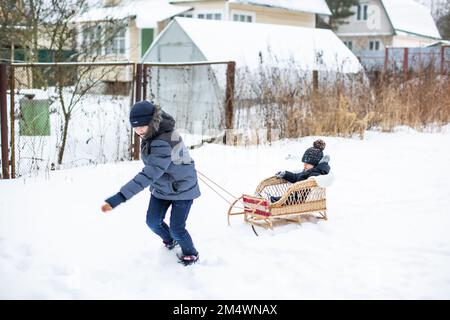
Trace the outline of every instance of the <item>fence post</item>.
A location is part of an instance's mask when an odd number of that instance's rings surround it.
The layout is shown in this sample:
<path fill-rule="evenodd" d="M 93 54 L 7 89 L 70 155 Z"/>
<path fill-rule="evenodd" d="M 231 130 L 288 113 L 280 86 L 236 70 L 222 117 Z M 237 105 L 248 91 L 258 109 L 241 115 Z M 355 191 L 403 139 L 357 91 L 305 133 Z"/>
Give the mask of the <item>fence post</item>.
<path fill-rule="evenodd" d="M 9 179 L 9 165 L 8 144 L 7 107 L 7 84 L 8 82 L 7 77 L 7 73 L 6 64 L 0 64 L 0 103 L 1 133 L 1 137 L 2 175 L 3 179 Z"/>
<path fill-rule="evenodd" d="M 384 72 L 387 72 L 388 71 L 389 55 L 389 49 L 387 46 L 385 49 L 385 53 L 384 68 Z"/>
<path fill-rule="evenodd" d="M 228 62 L 227 67 L 226 75 L 227 79 L 226 91 L 225 110 L 225 120 L 226 118 L 225 129 L 226 129 L 224 137 L 224 143 L 227 144 L 227 138 L 230 131 L 228 130 L 233 129 L 233 119 L 234 121 L 233 113 L 234 115 L 233 105 L 235 85 L 235 62 Z"/>
<path fill-rule="evenodd" d="M 403 71 L 405 75 L 407 74 L 409 67 L 409 48 L 404 48 L 403 61 Z"/>
<path fill-rule="evenodd" d="M 10 114 L 10 123 L 11 129 L 10 127 L 11 153 L 10 161 L 11 169 L 11 178 L 16 178 L 16 174 L 15 143 L 15 88 L 15 67 L 11 65 L 9 74 L 10 78 Z"/>
<path fill-rule="evenodd" d="M 142 78 L 143 74 L 142 69 L 143 65 L 142 64 L 138 64 L 136 65 L 135 86 L 135 102 L 143 101 L 142 100 Z M 139 160 L 140 156 L 140 138 L 137 134 L 133 132 L 134 133 L 133 154 L 133 159 L 135 160 Z"/>
<path fill-rule="evenodd" d="M 318 91 L 319 87 L 319 79 L 318 70 L 313 70 L 313 92 L 315 95 Z"/>
<path fill-rule="evenodd" d="M 148 80 L 147 82 L 148 74 L 148 66 L 146 65 L 143 66 L 142 84 L 143 89 L 142 92 L 142 100 L 147 100 L 147 90 Z"/>
<path fill-rule="evenodd" d="M 445 73 L 445 49 L 447 48 L 446 46 L 442 46 L 441 48 L 440 57 L 440 67 L 441 75 L 444 75 Z"/>

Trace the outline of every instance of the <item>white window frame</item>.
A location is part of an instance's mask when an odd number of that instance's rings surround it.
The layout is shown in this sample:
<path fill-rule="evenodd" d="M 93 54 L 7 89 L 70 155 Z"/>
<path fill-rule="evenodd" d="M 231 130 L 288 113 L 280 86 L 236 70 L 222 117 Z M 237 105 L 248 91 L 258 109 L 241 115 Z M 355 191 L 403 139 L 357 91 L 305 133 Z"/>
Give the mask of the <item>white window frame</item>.
<path fill-rule="evenodd" d="M 91 22 L 88 23 L 84 23 L 80 25 L 80 43 L 81 47 L 87 49 L 90 54 L 95 55 L 103 55 L 103 45 L 97 48 L 94 53 L 90 47 L 91 43 L 95 42 L 102 43 L 102 32 L 103 24 L 95 24 Z"/>
<path fill-rule="evenodd" d="M 221 10 L 194 10 L 196 11 L 192 13 L 195 18 L 199 19 L 212 20 L 224 20 L 224 12 Z M 207 19 L 206 16 L 208 15 L 213 15 L 214 17 L 213 19 Z M 220 19 L 215 19 L 215 16 L 215 15 L 220 14 Z M 204 17 L 205 18 L 200 18 L 199 15 L 203 15 Z"/>
<path fill-rule="evenodd" d="M 124 30 L 120 30 L 125 32 L 120 37 L 118 33 L 112 40 L 112 43 L 105 43 L 105 55 L 118 56 L 127 56 L 128 52 L 127 48 L 129 48 L 129 34 L 128 36 L 129 29 L 127 25 Z M 121 48 L 121 43 L 123 43 L 123 48 Z"/>
<path fill-rule="evenodd" d="M 374 40 L 369 40 L 369 45 L 368 50 L 371 51 L 380 51 L 382 47 L 382 41 L 379 39 L 372 39 Z M 376 46 L 377 42 L 379 44 L 377 50 Z M 371 46 L 373 43 L 373 48 L 371 48 Z"/>
<path fill-rule="evenodd" d="M 356 20 L 359 21 L 366 21 L 368 20 L 368 16 L 369 4 L 367 3 L 360 3 L 362 4 L 358 4 L 356 8 Z"/>
<path fill-rule="evenodd" d="M 342 42 L 347 46 L 348 49 L 353 50 L 353 40 L 346 40 Z"/>
<path fill-rule="evenodd" d="M 192 12 L 186 12 L 188 13 L 183 13 L 178 15 L 178 17 L 193 18 L 194 16 Z"/>
<path fill-rule="evenodd" d="M 230 20 L 233 21 L 243 22 L 254 23 L 256 22 L 256 13 L 251 11 L 233 10 L 231 10 L 230 16 Z M 251 17 L 252 21 L 248 21 L 245 19 L 246 21 L 237 20 L 233 20 L 235 15 L 249 17 Z"/>

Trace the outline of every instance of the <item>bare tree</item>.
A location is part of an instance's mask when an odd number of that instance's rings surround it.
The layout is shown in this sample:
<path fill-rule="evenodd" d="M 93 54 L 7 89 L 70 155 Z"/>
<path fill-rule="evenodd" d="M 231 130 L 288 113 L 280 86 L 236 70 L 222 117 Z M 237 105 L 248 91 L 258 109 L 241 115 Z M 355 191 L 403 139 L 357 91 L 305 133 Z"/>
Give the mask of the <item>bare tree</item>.
<path fill-rule="evenodd" d="M 0 12 L 7 12 L 1 23 L 9 27 L 2 30 L 2 35 L 10 44 L 12 40 L 20 42 L 20 45 L 28 51 L 27 60 L 31 62 L 38 62 L 40 50 L 45 49 L 48 54 L 49 62 L 75 61 L 90 63 L 103 59 L 105 52 L 115 55 L 113 44 L 116 36 L 126 28 L 129 18 L 116 19 L 105 15 L 94 22 L 79 18 L 91 9 L 93 4 L 92 0 L 25 0 L 21 1 L 14 1 L 8 6 L 6 1 L 1 1 Z M 33 85 L 42 88 L 54 87 L 58 101 L 61 107 L 63 122 L 61 141 L 58 152 L 58 164 L 62 164 L 66 145 L 70 121 L 74 113 L 85 96 L 103 80 L 114 76 L 114 67 L 87 65 L 80 66 L 66 66 L 34 67 L 27 70 L 32 72 Z M 20 24 L 24 28 L 21 37 L 17 37 L 13 26 Z"/>
<path fill-rule="evenodd" d="M 51 21 L 47 23 L 44 30 L 46 38 L 50 40 L 49 48 L 55 51 L 55 59 L 61 61 L 69 43 L 76 43 L 76 39 L 83 39 L 77 46 L 78 50 L 73 53 L 70 58 L 78 61 L 89 62 L 98 61 L 110 47 L 116 36 L 126 28 L 127 19 L 117 20 L 104 16 L 101 21 L 77 23 L 76 18 L 80 16 L 78 9 L 83 8 L 87 10 L 88 0 L 75 0 L 63 2 L 52 0 L 53 11 L 51 17 Z M 58 154 L 58 164 L 62 163 L 67 141 L 67 137 L 71 118 L 85 96 L 101 82 L 115 73 L 114 66 L 105 66 L 101 67 L 90 65 L 85 65 L 72 68 L 55 68 L 55 85 L 59 102 L 61 106 L 64 123 L 60 148 Z"/>

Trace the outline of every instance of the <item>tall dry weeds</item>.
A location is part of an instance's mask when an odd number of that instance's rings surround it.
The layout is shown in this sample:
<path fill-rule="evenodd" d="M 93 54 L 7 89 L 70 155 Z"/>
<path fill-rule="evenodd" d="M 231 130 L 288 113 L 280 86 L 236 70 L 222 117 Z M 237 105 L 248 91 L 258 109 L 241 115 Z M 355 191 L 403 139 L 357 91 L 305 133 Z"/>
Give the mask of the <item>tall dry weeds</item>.
<path fill-rule="evenodd" d="M 369 74 L 370 81 L 360 75 L 352 76 L 337 74 L 328 77 L 328 81 L 319 81 L 318 88 L 313 86 L 311 75 L 293 69 L 285 70 L 262 68 L 258 74 L 239 74 L 238 79 L 246 83 L 237 90 L 235 106 L 242 112 L 250 109 L 262 119 L 264 123 L 258 123 L 258 129 L 265 128 L 270 142 L 272 131 L 277 130 L 279 138 L 294 138 L 313 135 L 350 137 L 357 136 L 363 138 L 365 130 L 370 129 L 392 131 L 396 126 L 405 125 L 418 130 L 423 130 L 431 126 L 441 126 L 450 122 L 450 75 L 438 75 L 435 70 L 425 69 L 418 73 L 405 75 L 401 73 L 383 74 Z"/>

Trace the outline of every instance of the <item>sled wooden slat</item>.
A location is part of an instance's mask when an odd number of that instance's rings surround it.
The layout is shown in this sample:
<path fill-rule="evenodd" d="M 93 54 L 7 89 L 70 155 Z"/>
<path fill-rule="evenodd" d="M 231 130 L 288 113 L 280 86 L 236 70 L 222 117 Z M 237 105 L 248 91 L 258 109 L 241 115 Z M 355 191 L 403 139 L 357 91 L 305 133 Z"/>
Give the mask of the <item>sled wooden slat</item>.
<path fill-rule="evenodd" d="M 244 215 L 244 221 L 250 224 L 272 229 L 274 225 L 280 222 L 287 223 L 292 222 L 299 223 L 308 218 L 327 220 L 326 193 L 326 189 L 317 185 L 317 183 L 314 179 L 310 179 L 293 184 L 274 176 L 266 179 L 261 182 L 256 189 L 255 195 L 243 195 L 234 202 L 230 207 L 228 211 L 228 224 L 230 224 L 230 216 L 239 215 Z M 272 196 L 282 197 L 278 201 L 271 203 L 270 198 Z M 239 207 L 240 211 L 236 212 Z"/>

